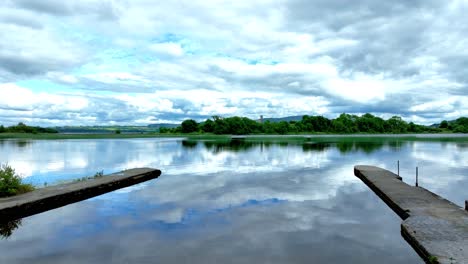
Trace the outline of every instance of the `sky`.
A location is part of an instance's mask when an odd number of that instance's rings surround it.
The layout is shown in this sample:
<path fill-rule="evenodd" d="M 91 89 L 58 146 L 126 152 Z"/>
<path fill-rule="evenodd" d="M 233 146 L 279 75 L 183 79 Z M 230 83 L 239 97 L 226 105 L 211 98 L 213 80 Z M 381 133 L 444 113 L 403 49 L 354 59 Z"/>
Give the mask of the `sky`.
<path fill-rule="evenodd" d="M 431 124 L 468 115 L 468 1 L 404 0 L 385 1 L 365 0 L 262 0 L 256 1 L 188 0 L 166 1 L 138 0 L 40 0 L 1 0 L 0 5 L 0 124 L 11 125 L 22 122 L 32 125 L 50 126 L 71 125 L 145 125 L 157 123 L 178 123 L 189 118 L 202 121 L 213 116 L 280 117 L 296 115 L 322 115 L 333 119 L 341 113 L 359 114 L 370 113 L 385 118 L 395 115 L 420 124 Z"/>

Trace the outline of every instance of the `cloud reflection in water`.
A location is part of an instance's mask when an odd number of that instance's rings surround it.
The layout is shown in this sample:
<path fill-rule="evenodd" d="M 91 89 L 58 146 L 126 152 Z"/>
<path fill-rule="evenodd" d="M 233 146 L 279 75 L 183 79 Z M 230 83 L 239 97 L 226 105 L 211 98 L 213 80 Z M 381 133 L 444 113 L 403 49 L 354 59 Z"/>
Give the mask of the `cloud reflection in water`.
<path fill-rule="evenodd" d="M 467 148 L 459 148 L 456 143 L 337 144 L 302 145 L 294 143 L 284 144 L 261 144 L 231 145 L 200 142 L 188 145 L 176 140 L 141 139 L 137 140 L 107 140 L 50 142 L 64 146 L 48 146 L 52 156 L 64 158 L 47 160 L 64 164 L 63 174 L 69 170 L 77 173 L 86 170 L 91 172 L 100 165 L 107 170 L 129 168 L 135 165 L 158 167 L 164 172 L 158 179 L 24 219 L 21 226 L 6 240 L 0 240 L 0 247 L 4 253 L 0 257 L 1 263 L 64 263 L 102 262 L 123 263 L 306 263 L 423 263 L 400 236 L 400 219 L 353 175 L 353 166 L 357 164 L 373 164 L 394 170 L 396 159 L 402 160 L 402 174 L 405 181 L 411 182 L 410 173 L 414 164 L 423 164 L 422 169 L 432 172 L 421 181 L 429 190 L 435 190 L 459 203 L 468 184 L 467 169 L 462 163 L 467 154 Z M 43 142 L 35 141 L 20 150 L 10 148 L 13 152 L 0 152 L 5 160 L 20 157 L 31 164 L 32 177 L 60 178 L 59 173 L 47 176 L 38 169 L 47 157 L 27 156 L 24 148 L 31 148 L 36 151 L 46 147 Z M 79 168 L 65 159 L 75 153 L 88 162 L 86 168 Z M 426 159 L 435 153 L 455 161 L 447 165 L 443 159 Z"/>

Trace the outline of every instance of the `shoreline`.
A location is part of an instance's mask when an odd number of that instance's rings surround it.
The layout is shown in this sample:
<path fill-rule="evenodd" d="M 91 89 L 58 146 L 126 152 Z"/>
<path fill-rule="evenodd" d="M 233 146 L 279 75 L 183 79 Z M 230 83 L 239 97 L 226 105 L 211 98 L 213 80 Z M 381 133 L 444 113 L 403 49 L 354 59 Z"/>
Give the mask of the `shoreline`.
<path fill-rule="evenodd" d="M 127 134 L 113 134 L 107 133 L 103 134 L 63 133 L 54 134 L 42 133 L 37 134 L 19 133 L 0 133 L 0 140 L 20 139 L 43 140 L 85 139 L 126 139 L 149 138 L 183 138 L 191 140 L 204 139 L 211 139 L 230 140 L 234 139 L 241 140 L 279 140 L 284 139 L 288 140 L 292 139 L 301 140 L 308 140 L 316 139 L 320 141 L 334 139 L 352 139 L 356 140 L 365 139 L 377 139 L 422 140 L 444 140 L 455 141 L 464 140 L 468 141 L 468 134 L 456 133 L 428 133 L 406 134 L 325 134 L 321 133 L 313 134 L 285 134 L 287 135 L 272 134 L 231 135 L 227 134 L 222 135 L 210 134 L 158 134 L 135 134 L 131 133 Z"/>

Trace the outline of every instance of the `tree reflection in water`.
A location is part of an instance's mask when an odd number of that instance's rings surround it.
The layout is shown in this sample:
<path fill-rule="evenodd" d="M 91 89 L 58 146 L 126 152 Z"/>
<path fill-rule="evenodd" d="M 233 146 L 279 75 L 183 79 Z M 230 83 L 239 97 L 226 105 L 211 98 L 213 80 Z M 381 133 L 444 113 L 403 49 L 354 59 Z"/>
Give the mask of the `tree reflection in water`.
<path fill-rule="evenodd" d="M 16 219 L 18 220 L 14 220 L 6 222 L 0 222 L 0 236 L 2 239 L 6 239 L 10 237 L 13 233 L 13 231 L 21 226 L 21 219 Z"/>

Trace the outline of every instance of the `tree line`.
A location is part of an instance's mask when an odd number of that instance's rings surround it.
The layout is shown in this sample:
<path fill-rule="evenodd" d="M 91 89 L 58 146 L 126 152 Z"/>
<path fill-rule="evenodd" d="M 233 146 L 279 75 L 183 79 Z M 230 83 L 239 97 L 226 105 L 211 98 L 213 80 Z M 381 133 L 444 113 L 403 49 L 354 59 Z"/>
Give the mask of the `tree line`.
<path fill-rule="evenodd" d="M 400 116 L 394 116 L 386 120 L 368 113 L 360 116 L 343 113 L 338 117 L 334 119 L 329 119 L 322 116 L 314 116 L 304 115 L 300 121 L 291 121 L 271 122 L 269 121 L 261 122 L 244 117 L 237 116 L 225 118 L 218 116 L 214 116 L 203 122 L 199 123 L 192 119 L 188 119 L 183 121 L 180 126 L 173 128 L 160 128 L 160 133 L 202 133 L 225 134 L 243 135 L 254 134 L 277 134 L 310 133 L 331 133 L 342 134 L 365 133 L 388 133 L 392 134 L 403 133 L 430 133 L 449 132 L 468 133 L 468 118 L 461 118 L 450 122 L 444 121 L 438 126 L 426 126 L 404 121 Z"/>
<path fill-rule="evenodd" d="M 31 133 L 35 134 L 40 133 L 57 133 L 59 132 L 55 129 L 51 128 L 45 128 L 37 126 L 29 126 L 21 122 L 16 125 L 5 127 L 2 125 L 0 125 L 0 133 Z"/>
<path fill-rule="evenodd" d="M 442 121 L 439 125 L 439 128 L 445 130 L 452 131 L 456 133 L 468 133 L 468 118 L 466 117 L 461 117 L 457 119 L 452 121 L 445 121 L 447 120 Z"/>

